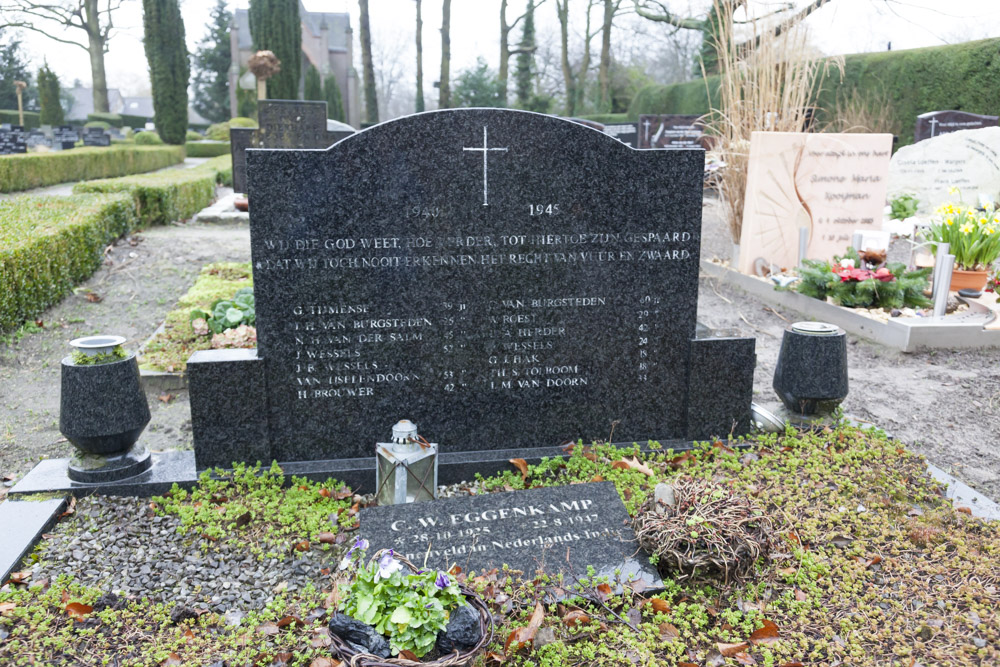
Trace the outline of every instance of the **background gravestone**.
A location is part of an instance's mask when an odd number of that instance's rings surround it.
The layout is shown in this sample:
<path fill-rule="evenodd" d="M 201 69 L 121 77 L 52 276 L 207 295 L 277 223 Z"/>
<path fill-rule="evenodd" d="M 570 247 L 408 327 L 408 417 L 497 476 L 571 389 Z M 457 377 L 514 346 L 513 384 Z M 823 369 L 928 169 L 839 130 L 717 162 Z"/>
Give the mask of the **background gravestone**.
<path fill-rule="evenodd" d="M 71 126 L 58 126 L 53 133 L 54 140 L 53 144 L 53 148 L 66 149 L 73 149 L 80 138 L 78 132 Z"/>
<path fill-rule="evenodd" d="M 263 365 L 266 394 L 252 413 L 266 419 L 272 457 L 280 461 L 371 457 L 372 444 L 400 417 L 417 421 L 423 434 L 454 452 L 556 446 L 568 440 L 607 438 L 616 420 L 615 437 L 624 442 L 709 436 L 689 429 L 689 386 L 726 383 L 745 388 L 741 401 L 703 405 L 716 435 L 748 426 L 754 360 L 751 340 L 711 346 L 695 341 L 703 159 L 701 150 L 635 151 L 601 132 L 548 116 L 508 110 L 450 110 L 407 117 L 373 127 L 323 151 L 247 150 L 258 345 L 256 358 L 242 362 L 247 369 Z M 199 467 L 210 457 L 231 461 L 242 455 L 222 426 L 203 416 L 193 423 Z M 693 355 L 709 355 L 720 377 L 689 377 Z M 192 386 L 220 360 L 201 362 L 197 353 L 188 364 Z M 217 400 L 210 392 L 192 391 L 192 416 Z"/>
<path fill-rule="evenodd" d="M 614 124 L 608 124 L 604 126 L 604 132 L 614 137 L 623 143 L 633 148 L 638 148 L 638 123 L 616 123 Z"/>
<path fill-rule="evenodd" d="M 84 128 L 83 139 L 84 146 L 92 146 L 105 147 L 111 145 L 111 137 L 105 130 L 99 127 Z"/>
<path fill-rule="evenodd" d="M 981 115 L 962 111 L 935 111 L 918 115 L 916 120 L 914 140 L 916 142 L 945 134 L 963 130 L 971 130 L 1000 125 L 1000 116 Z"/>
<path fill-rule="evenodd" d="M 700 120 L 702 116 L 690 115 L 671 115 L 640 115 L 638 125 L 638 140 L 637 147 L 641 149 L 656 148 L 708 148 L 708 139 L 704 131 L 704 127 Z"/>
<path fill-rule="evenodd" d="M 264 100 L 258 102 L 258 128 L 230 128 L 231 153 L 233 162 L 233 186 L 235 192 L 246 193 L 246 148 L 263 148 L 310 149 L 327 148 L 338 141 L 354 133 L 353 129 L 341 123 L 334 124 L 337 129 L 328 130 L 327 103 L 323 101 Z"/>
<path fill-rule="evenodd" d="M 27 153 L 27 134 L 22 126 L 16 125 L 5 125 L 5 127 L 0 129 L 0 154 L 8 154 Z"/>
<path fill-rule="evenodd" d="M 958 196 L 949 194 L 952 187 L 958 188 L 966 204 L 974 203 L 979 194 L 988 195 L 1000 201 L 1000 127 L 987 127 L 981 129 L 952 132 L 900 148 L 891 158 L 888 176 L 888 195 L 890 199 L 901 194 L 909 194 L 917 196 L 919 213 L 928 214 L 945 202 L 958 200 Z"/>

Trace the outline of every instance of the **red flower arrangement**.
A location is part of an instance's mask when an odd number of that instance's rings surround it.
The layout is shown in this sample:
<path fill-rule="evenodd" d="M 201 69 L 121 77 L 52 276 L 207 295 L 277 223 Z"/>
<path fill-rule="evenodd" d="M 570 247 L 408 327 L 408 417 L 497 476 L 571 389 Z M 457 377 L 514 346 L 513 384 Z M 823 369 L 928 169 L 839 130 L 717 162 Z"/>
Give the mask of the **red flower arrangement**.
<path fill-rule="evenodd" d="M 843 267 L 835 272 L 840 276 L 842 282 L 847 282 L 851 281 L 862 282 L 870 278 L 884 282 L 890 282 L 896 279 L 894 274 L 885 267 L 881 267 L 874 271 L 864 269 L 849 267 Z"/>

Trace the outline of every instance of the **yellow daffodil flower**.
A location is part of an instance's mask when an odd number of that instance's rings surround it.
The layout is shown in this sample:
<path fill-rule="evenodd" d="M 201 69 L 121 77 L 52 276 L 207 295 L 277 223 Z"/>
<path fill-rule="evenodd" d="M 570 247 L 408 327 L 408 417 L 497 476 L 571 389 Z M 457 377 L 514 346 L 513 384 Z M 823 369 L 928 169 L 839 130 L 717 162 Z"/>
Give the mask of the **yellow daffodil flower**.
<path fill-rule="evenodd" d="M 960 232 L 964 234 L 968 234 L 972 232 L 974 228 L 972 224 L 970 223 L 966 223 L 960 227 Z"/>

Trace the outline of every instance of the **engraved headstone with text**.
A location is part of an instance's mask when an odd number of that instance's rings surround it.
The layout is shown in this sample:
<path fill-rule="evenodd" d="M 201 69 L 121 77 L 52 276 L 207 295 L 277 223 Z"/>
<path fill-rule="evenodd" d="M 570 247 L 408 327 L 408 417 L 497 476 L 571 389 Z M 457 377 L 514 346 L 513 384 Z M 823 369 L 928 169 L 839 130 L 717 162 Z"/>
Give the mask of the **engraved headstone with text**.
<path fill-rule="evenodd" d="M 378 549 L 391 548 L 418 566 L 447 570 L 456 563 L 465 572 L 484 572 L 507 565 L 523 572 L 529 579 L 539 570 L 550 575 L 565 574 L 567 585 L 575 579 L 587 576 L 589 567 L 594 567 L 597 576 L 625 582 L 640 580 L 649 588 L 661 588 L 662 582 L 638 545 L 625 508 L 612 482 L 601 482 L 443 499 L 429 502 L 373 507 L 361 510 L 359 536 L 369 540 L 371 553 Z"/>
<path fill-rule="evenodd" d="M 0 154 L 14 154 L 27 152 L 27 135 L 23 126 L 17 125 L 7 125 L 3 128 L 0 128 Z"/>
<path fill-rule="evenodd" d="M 916 120 L 914 140 L 916 142 L 953 132 L 978 129 L 985 127 L 994 127 L 1000 125 L 1000 117 L 976 114 L 962 111 L 935 111 L 918 115 Z"/>
<path fill-rule="evenodd" d="M 638 125 L 638 142 L 637 147 L 642 149 L 655 148 L 708 148 L 708 141 L 700 116 L 692 115 L 640 115 Z"/>
<path fill-rule="evenodd" d="M 751 139 L 745 200 L 738 266 L 741 272 L 751 275 L 759 264 L 779 270 L 795 267 L 799 261 L 800 230 L 806 230 L 808 237 L 805 259 L 830 260 L 849 246 L 854 232 L 880 229 L 885 202 L 892 134 L 753 132 Z"/>
<path fill-rule="evenodd" d="M 567 440 L 605 438 L 615 422 L 615 438 L 632 441 L 724 435 L 748 426 L 753 363 L 753 339 L 695 341 L 703 163 L 702 150 L 637 151 L 599 132 L 550 116 L 507 110 L 447 110 L 401 118 L 356 134 L 326 150 L 247 150 L 258 347 L 254 361 L 263 367 L 269 455 L 279 461 L 371 457 L 372 443 L 388 422 L 405 417 L 420 424 L 421 433 L 454 452 L 558 446 Z M 733 400 L 712 399 L 717 381 L 741 388 Z M 205 432 L 195 417 L 195 452 Z M 205 400 L 192 391 L 193 416 Z"/>
<path fill-rule="evenodd" d="M 83 140 L 84 146 L 106 147 L 111 145 L 111 138 L 109 133 L 101 127 L 85 127 L 83 134 Z"/>
<path fill-rule="evenodd" d="M 965 202 L 971 205 L 981 193 L 1000 200 L 1000 127 L 988 127 L 980 129 L 952 132 L 900 148 L 892 157 L 888 175 L 888 194 L 890 198 L 904 193 L 917 196 L 919 213 L 926 214 L 933 212 L 939 205 L 959 198 L 949 193 L 952 188 L 958 188 Z"/>
<path fill-rule="evenodd" d="M 354 132 L 342 129 L 328 131 L 327 103 L 323 101 L 261 100 L 258 104 L 258 128 L 230 128 L 231 150 L 233 162 L 233 185 L 235 192 L 246 193 L 246 148 L 316 149 L 328 147 Z"/>
<path fill-rule="evenodd" d="M 637 123 L 616 123 L 612 124 L 608 124 L 604 126 L 604 132 L 614 137 L 623 143 L 634 148 L 638 147 L 638 127 Z"/>

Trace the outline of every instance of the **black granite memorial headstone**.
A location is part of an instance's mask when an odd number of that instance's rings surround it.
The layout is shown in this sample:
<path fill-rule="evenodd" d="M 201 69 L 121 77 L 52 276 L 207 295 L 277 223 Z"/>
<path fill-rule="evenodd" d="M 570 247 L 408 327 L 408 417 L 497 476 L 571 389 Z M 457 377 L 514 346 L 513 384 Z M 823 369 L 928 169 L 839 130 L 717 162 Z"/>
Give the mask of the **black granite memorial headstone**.
<path fill-rule="evenodd" d="M 754 365 L 753 340 L 695 340 L 704 152 L 699 150 L 637 151 L 598 131 L 548 116 L 509 110 L 448 110 L 401 118 L 363 131 L 326 150 L 247 150 L 258 347 L 256 356 L 231 360 L 251 377 L 262 371 L 264 391 L 242 396 L 255 423 L 241 428 L 269 434 L 265 450 L 278 461 L 358 458 L 371 468 L 374 440 L 400 418 L 412 419 L 447 452 L 468 452 L 470 462 L 501 449 L 554 447 L 568 440 L 606 438 L 614 421 L 619 441 L 686 439 L 745 432 L 748 427 Z M 213 410 L 219 383 L 198 381 L 228 359 L 224 350 L 210 358 L 199 352 L 189 360 L 194 438 L 198 467 L 229 464 L 245 454 L 243 443 L 231 438 L 231 416 Z M 716 401 L 707 387 L 726 386 L 733 390 Z"/>
<path fill-rule="evenodd" d="M 79 135 L 75 129 L 71 126 L 58 126 L 54 131 L 54 140 L 53 147 L 58 147 L 64 150 L 73 148 L 79 140 Z"/>
<path fill-rule="evenodd" d="M 1000 117 L 970 113 L 962 111 L 947 110 L 930 112 L 918 115 L 916 122 L 914 140 L 916 142 L 943 134 L 964 130 L 979 129 L 985 127 L 992 127 L 1000 125 Z"/>
<path fill-rule="evenodd" d="M 111 145 L 111 137 L 103 128 L 97 127 L 85 127 L 83 134 L 83 142 L 85 146 L 90 146 L 105 147 Z"/>
<path fill-rule="evenodd" d="M 27 152 L 27 135 L 23 126 L 17 125 L 7 125 L 6 128 L 0 128 L 0 154 L 14 154 Z"/>
<path fill-rule="evenodd" d="M 638 147 L 638 123 L 617 123 L 605 125 L 603 131 L 629 146 L 634 148 Z"/>
<path fill-rule="evenodd" d="M 588 567 L 594 567 L 596 576 L 626 582 L 640 580 L 649 588 L 663 587 L 658 574 L 639 548 L 626 511 L 613 482 L 601 482 L 443 499 L 431 502 L 373 507 L 361 510 L 359 535 L 369 541 L 371 551 L 390 547 L 420 566 L 446 570 L 457 563 L 464 572 L 485 572 L 505 565 L 524 572 L 529 580 L 538 570 L 550 575 L 563 574 L 567 586 L 578 578 L 588 577 Z"/>
<path fill-rule="evenodd" d="M 638 126 L 638 142 L 637 147 L 641 149 L 656 148 L 708 148 L 708 142 L 700 116 L 690 115 L 640 115 Z"/>
<path fill-rule="evenodd" d="M 230 128 L 231 153 L 233 162 L 233 185 L 235 192 L 246 193 L 246 148 L 324 149 L 354 133 L 343 129 L 328 130 L 327 103 L 322 101 L 264 100 L 258 102 L 258 128 Z"/>

